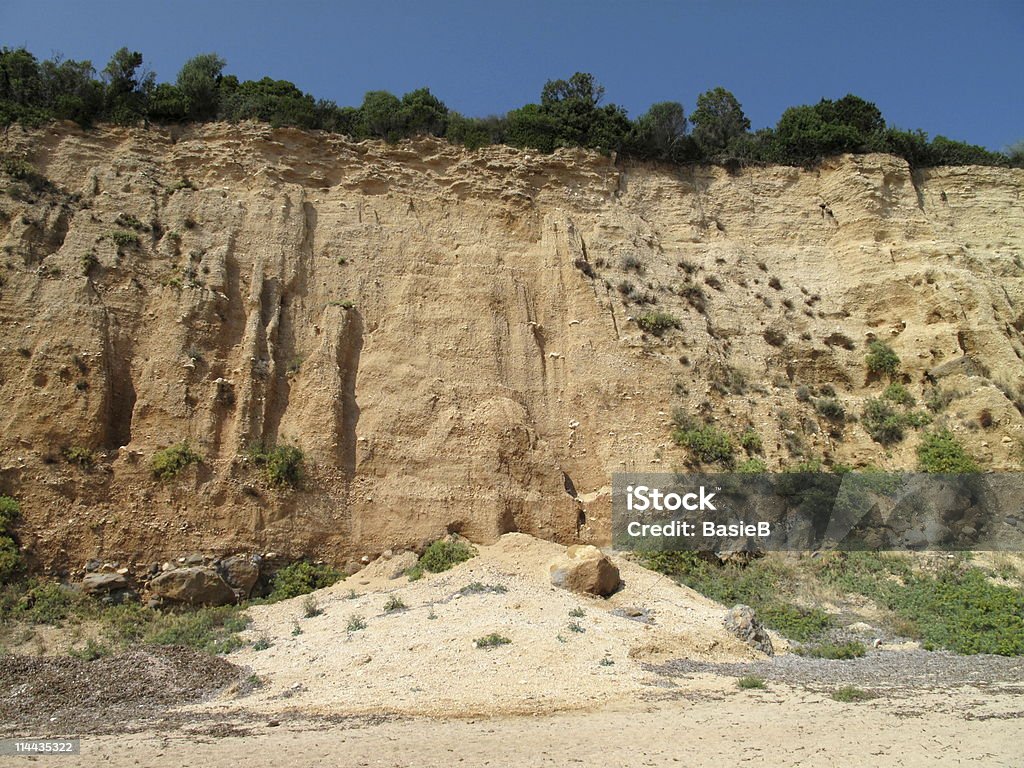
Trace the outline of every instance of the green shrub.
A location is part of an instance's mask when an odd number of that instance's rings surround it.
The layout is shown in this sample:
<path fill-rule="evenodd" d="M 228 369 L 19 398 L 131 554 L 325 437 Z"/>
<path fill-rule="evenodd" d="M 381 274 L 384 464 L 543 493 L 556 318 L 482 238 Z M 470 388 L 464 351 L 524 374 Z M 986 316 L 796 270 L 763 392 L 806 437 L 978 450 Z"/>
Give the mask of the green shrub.
<path fill-rule="evenodd" d="M 273 486 L 298 488 L 302 480 L 302 471 L 304 456 L 302 450 L 294 446 L 277 446 L 270 449 L 256 448 L 251 451 L 250 455 L 255 464 L 261 467 L 268 482 Z"/>
<path fill-rule="evenodd" d="M 408 573 L 410 579 L 415 580 L 421 576 L 424 571 L 435 573 L 446 571 L 459 564 L 473 557 L 477 554 L 475 549 L 467 543 L 458 539 L 442 539 L 432 542 L 426 549 L 418 562 Z"/>
<path fill-rule="evenodd" d="M 238 634 L 248 626 L 250 619 L 236 606 L 224 606 L 198 609 L 186 612 L 162 614 L 150 611 L 151 616 L 147 630 L 142 638 L 143 642 L 165 645 L 184 645 L 212 654 L 228 653 L 241 647 L 243 643 Z"/>
<path fill-rule="evenodd" d="M 876 340 L 869 344 L 866 360 L 867 367 L 869 372 L 876 375 L 885 375 L 891 378 L 898 373 L 901 363 L 900 359 L 893 349 L 887 344 Z"/>
<path fill-rule="evenodd" d="M 406 610 L 407 606 L 401 598 L 395 595 L 391 595 L 385 603 L 383 609 L 385 614 Z"/>
<path fill-rule="evenodd" d="M 805 641 L 820 635 L 832 625 L 832 618 L 825 612 L 816 608 L 807 609 L 780 602 L 769 602 L 757 612 L 762 621 L 768 626 L 788 638 L 800 641 Z"/>
<path fill-rule="evenodd" d="M 860 642 L 854 641 L 839 643 L 823 643 L 810 646 L 802 646 L 795 649 L 796 653 L 806 657 L 840 660 L 849 660 L 854 658 L 863 657 L 866 653 L 866 647 Z"/>
<path fill-rule="evenodd" d="M 145 231 L 149 229 L 149 227 L 141 222 L 138 218 L 130 214 L 120 213 L 116 219 L 115 222 L 118 226 L 129 229 L 139 231 Z"/>
<path fill-rule="evenodd" d="M 73 657 L 81 659 L 85 661 L 93 661 L 108 655 L 112 652 L 109 647 L 98 642 L 90 637 L 82 649 L 72 650 L 68 653 Z"/>
<path fill-rule="evenodd" d="M 12 621 L 21 621 L 33 624 L 59 626 L 70 617 L 81 614 L 87 614 L 92 601 L 54 581 L 45 581 L 31 578 L 20 581 L 16 581 L 6 584 L 0 594 L 0 624 Z"/>
<path fill-rule="evenodd" d="M 260 635 L 252 644 L 252 648 L 257 651 L 266 650 L 273 646 L 272 640 L 266 635 Z"/>
<path fill-rule="evenodd" d="M 672 437 L 676 443 L 687 448 L 692 458 L 703 463 L 718 463 L 729 465 L 733 462 L 734 448 L 730 436 L 726 433 L 709 424 L 702 427 L 674 430 Z"/>
<path fill-rule="evenodd" d="M 303 616 L 306 618 L 315 618 L 323 613 L 322 609 L 319 606 L 317 599 L 312 595 L 307 595 L 302 604 Z"/>
<path fill-rule="evenodd" d="M 576 633 L 583 633 L 587 630 L 577 621 L 573 621 L 568 623 L 567 627 L 571 632 Z"/>
<path fill-rule="evenodd" d="M 904 436 L 905 421 L 902 414 L 898 413 L 889 401 L 878 398 L 867 399 L 861 418 L 861 423 L 872 439 L 883 445 L 889 445 L 901 441 Z"/>
<path fill-rule="evenodd" d="M 110 238 L 118 248 L 138 245 L 140 241 L 139 235 L 135 232 L 127 230 L 114 230 L 109 233 Z"/>
<path fill-rule="evenodd" d="M 814 400 L 814 408 L 821 416 L 832 421 L 841 422 L 845 419 L 845 409 L 839 401 L 834 397 L 819 398 Z"/>
<path fill-rule="evenodd" d="M 94 452 L 81 446 L 73 446 L 63 449 L 62 454 L 69 463 L 77 464 L 84 469 L 90 469 L 95 465 L 96 457 Z"/>
<path fill-rule="evenodd" d="M 474 642 L 475 647 L 480 648 L 491 648 L 509 644 L 512 642 L 509 638 L 497 633 L 492 633 L 477 639 Z"/>
<path fill-rule="evenodd" d="M 282 568 L 275 573 L 271 582 L 271 591 L 268 597 L 268 602 L 275 602 L 300 596 L 332 585 L 342 578 L 341 573 L 325 564 L 317 564 L 306 561 L 298 561 Z"/>
<path fill-rule="evenodd" d="M 919 469 L 924 472 L 931 473 L 966 474 L 979 472 L 979 466 L 966 452 L 964 448 L 948 429 L 944 429 L 937 432 L 924 435 L 922 441 L 917 450 Z"/>
<path fill-rule="evenodd" d="M 766 689 L 767 687 L 766 681 L 762 677 L 751 675 L 740 677 L 737 681 L 737 685 L 741 689 L 747 690 L 752 689 Z"/>
<path fill-rule="evenodd" d="M 763 449 L 762 439 L 758 433 L 751 429 L 748 429 L 741 434 L 739 441 L 740 446 L 749 454 L 756 453 L 762 453 Z"/>
<path fill-rule="evenodd" d="M 346 627 L 346 631 L 350 633 L 366 629 L 367 625 L 365 620 L 361 615 L 354 614 L 349 617 Z"/>
<path fill-rule="evenodd" d="M 6 532 L 20 513 L 20 504 L 15 498 L 8 496 L 0 495 L 0 532 Z"/>
<path fill-rule="evenodd" d="M 622 270 L 627 272 L 632 271 L 639 275 L 643 274 L 645 270 L 643 263 L 637 256 L 633 255 L 624 256 L 621 262 L 621 266 Z"/>
<path fill-rule="evenodd" d="M 680 328 L 681 324 L 679 320 L 671 314 L 660 311 L 652 311 L 640 315 L 636 320 L 638 326 L 643 330 L 657 336 L 661 336 L 667 330 Z"/>
<path fill-rule="evenodd" d="M 22 561 L 19 549 L 11 534 L 11 528 L 20 511 L 20 506 L 17 500 L 8 496 L 0 496 L 0 585 L 7 584 L 21 569 Z"/>
<path fill-rule="evenodd" d="M 886 387 L 881 397 L 897 404 L 911 407 L 916 404 L 916 400 L 906 387 L 902 384 L 898 382 L 893 382 Z"/>
<path fill-rule="evenodd" d="M 202 456 L 191 449 L 187 440 L 157 451 L 152 458 L 152 470 L 155 477 L 161 480 L 166 480 L 174 477 L 189 465 L 202 462 Z"/>
<path fill-rule="evenodd" d="M 99 260 L 94 252 L 90 251 L 83 254 L 80 258 L 80 264 L 81 274 L 84 276 L 89 276 L 95 267 L 99 264 Z"/>
<path fill-rule="evenodd" d="M 763 474 L 767 472 L 767 465 L 765 461 L 759 458 L 749 458 L 739 463 L 735 468 L 735 472 L 742 474 Z"/>
<path fill-rule="evenodd" d="M 876 698 L 875 694 L 871 693 L 852 685 L 847 685 L 839 688 L 831 694 L 831 698 L 838 702 L 849 703 L 868 700 Z"/>

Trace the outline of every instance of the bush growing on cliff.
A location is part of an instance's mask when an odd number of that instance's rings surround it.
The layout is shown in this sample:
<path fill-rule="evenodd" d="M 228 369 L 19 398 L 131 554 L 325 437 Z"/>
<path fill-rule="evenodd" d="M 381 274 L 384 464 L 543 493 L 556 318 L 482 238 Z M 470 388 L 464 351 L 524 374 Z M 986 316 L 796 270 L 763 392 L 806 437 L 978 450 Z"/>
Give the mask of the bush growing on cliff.
<path fill-rule="evenodd" d="M 917 450 L 918 461 L 920 470 L 924 472 L 958 474 L 975 473 L 979 471 L 977 463 L 969 456 L 964 448 L 948 429 L 944 429 L 937 432 L 924 435 L 922 441 Z"/>
<path fill-rule="evenodd" d="M 7 583 L 21 568 L 21 559 L 19 549 L 11 534 L 11 528 L 20 511 L 20 506 L 17 500 L 8 496 L 0 496 L 0 585 Z"/>
<path fill-rule="evenodd" d="M 459 564 L 475 556 L 477 552 L 469 543 L 457 538 L 448 538 L 434 541 L 426 549 L 415 566 L 409 569 L 407 574 L 411 580 L 417 580 L 426 572 L 438 573 L 446 571 Z"/>
<path fill-rule="evenodd" d="M 889 345 L 880 341 L 872 341 L 869 345 L 865 362 L 870 373 L 876 375 L 885 375 L 891 378 L 898 373 L 901 362 L 899 357 Z"/>
<path fill-rule="evenodd" d="M 202 462 L 202 456 L 191 449 L 187 440 L 157 451 L 152 458 L 152 470 L 155 477 L 160 480 L 166 480 L 174 477 L 189 465 Z"/>
<path fill-rule="evenodd" d="M 658 311 L 641 314 L 636 321 L 638 326 L 643 330 L 656 336 L 660 336 L 668 330 L 681 327 L 680 321 L 675 317 L 669 313 Z"/>
<path fill-rule="evenodd" d="M 269 449 L 255 448 L 250 452 L 250 456 L 257 466 L 261 467 L 268 482 L 273 486 L 298 488 L 302 480 L 302 471 L 304 456 L 302 450 L 295 446 L 281 445 Z"/>
<path fill-rule="evenodd" d="M 672 435 L 674 441 L 678 444 L 687 448 L 692 458 L 701 463 L 720 463 L 728 466 L 732 464 L 734 451 L 732 439 L 728 434 L 711 425 L 680 428 L 675 430 Z"/>
<path fill-rule="evenodd" d="M 328 565 L 312 563 L 307 561 L 300 561 L 286 566 L 275 573 L 271 583 L 271 592 L 268 598 L 269 603 L 300 596 L 332 585 L 342 578 L 342 574 Z"/>

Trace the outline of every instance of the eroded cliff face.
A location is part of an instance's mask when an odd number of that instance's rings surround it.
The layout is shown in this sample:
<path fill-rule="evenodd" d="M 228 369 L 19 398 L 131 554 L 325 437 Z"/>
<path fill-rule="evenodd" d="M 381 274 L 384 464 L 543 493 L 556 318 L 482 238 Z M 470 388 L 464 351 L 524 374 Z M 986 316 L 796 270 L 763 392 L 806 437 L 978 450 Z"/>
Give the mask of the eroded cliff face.
<path fill-rule="evenodd" d="M 857 465 L 912 467 L 919 433 L 885 450 L 857 423 L 837 424 L 817 415 L 805 395 L 831 386 L 849 414 L 882 387 L 865 379 L 865 341 L 888 341 L 902 358 L 905 384 L 920 401 L 936 386 L 954 397 L 939 416 L 987 469 L 1019 468 L 1024 382 L 1024 171 L 973 167 L 912 172 L 901 159 L 878 155 L 837 158 L 814 171 L 777 167 L 729 173 L 719 168 L 668 169 L 625 164 L 577 150 L 542 156 L 499 146 L 471 152 L 430 139 L 393 146 L 255 125 L 209 125 L 173 131 L 57 127 L 27 132 L 12 127 L 0 143 L 0 151 L 25 158 L 53 184 L 36 190 L 5 176 L 0 232 L 4 250 L 0 304 L 0 490 L 22 499 L 19 538 L 35 568 L 77 567 L 92 556 L 139 564 L 187 552 L 267 551 L 339 562 L 391 548 L 417 546 L 451 530 L 483 542 L 514 529 L 561 542 L 606 540 L 612 471 L 682 467 L 686 454 L 670 440 L 670 414 L 679 407 L 736 434 L 751 426 L 763 439 L 768 467 L 781 468 L 804 456 Z M 270 489 L 246 454 L 249 446 L 289 443 L 306 452 L 306 477 L 300 491 Z M 205 457 L 173 480 L 157 482 L 149 468 L 153 452 L 185 438 Z M 658 337 L 643 333 L 633 318 L 653 308 L 677 316 L 681 326 Z M 69 447 L 94 450 L 97 464 L 87 471 L 62 457 Z"/>

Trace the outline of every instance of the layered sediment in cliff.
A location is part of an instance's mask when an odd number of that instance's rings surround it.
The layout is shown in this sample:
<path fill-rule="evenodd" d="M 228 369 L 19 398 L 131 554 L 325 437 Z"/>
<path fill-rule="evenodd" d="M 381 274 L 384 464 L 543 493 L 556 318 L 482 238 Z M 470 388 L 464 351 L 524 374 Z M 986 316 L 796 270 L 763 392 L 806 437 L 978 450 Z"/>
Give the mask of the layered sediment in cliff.
<path fill-rule="evenodd" d="M 911 171 L 901 159 L 879 155 L 837 157 L 815 170 L 645 167 L 569 149 L 545 156 L 498 146 L 470 152 L 432 139 L 391 146 L 267 126 L 214 124 L 170 131 L 55 127 L 33 131 L 9 128 L 0 151 L 28 160 L 50 185 L 2 179 L 0 322 L 0 490 L 22 500 L 18 537 L 35 568 L 77 567 L 92 556 L 139 564 L 186 552 L 270 551 L 344 561 L 390 548 L 413 547 L 452 530 L 483 542 L 515 530 L 562 542 L 606 540 L 611 472 L 683 466 L 687 454 L 670 440 L 670 415 L 677 407 L 735 434 L 752 427 L 761 437 L 770 469 L 810 457 L 856 465 L 912 468 L 919 433 L 883 449 L 856 423 L 837 424 L 814 412 L 813 397 L 831 389 L 850 415 L 881 387 L 864 376 L 865 341 L 882 338 L 901 355 L 905 386 L 921 401 L 938 387 L 951 401 L 936 418 L 952 429 L 987 469 L 1019 468 L 1024 379 L 1024 171 L 973 167 Z M 295 444 L 305 452 L 305 479 L 297 491 L 270 487 L 248 454 L 252 445 Z M 204 458 L 170 481 L 154 480 L 149 461 L 156 450 L 186 439 Z M 659 337 L 642 331 L 635 318 L 656 309 L 681 321 Z M 69 448 L 93 452 L 91 469 L 66 460 Z"/>

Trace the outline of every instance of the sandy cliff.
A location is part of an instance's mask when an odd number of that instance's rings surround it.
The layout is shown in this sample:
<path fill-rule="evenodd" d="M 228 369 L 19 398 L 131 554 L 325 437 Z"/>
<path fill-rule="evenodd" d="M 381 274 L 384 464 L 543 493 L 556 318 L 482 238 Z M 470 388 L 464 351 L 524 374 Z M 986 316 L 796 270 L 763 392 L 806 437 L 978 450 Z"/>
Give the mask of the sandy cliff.
<path fill-rule="evenodd" d="M 139 564 L 188 552 L 273 551 L 336 561 L 425 542 L 452 530 L 484 543 L 512 530 L 564 542 L 607 538 L 609 477 L 615 470 L 681 467 L 686 454 L 669 439 L 670 413 L 679 406 L 736 434 L 750 426 L 760 434 L 772 469 L 812 455 L 830 462 L 912 468 L 918 431 L 888 451 L 871 440 L 859 423 L 838 426 L 819 416 L 799 392 L 829 385 L 851 415 L 882 386 L 865 378 L 865 341 L 887 340 L 902 358 L 906 385 L 920 402 L 936 384 L 953 398 L 941 416 L 987 469 L 1018 468 L 1024 397 L 1024 171 L 973 167 L 912 171 L 898 158 L 876 155 L 837 158 L 812 171 L 781 167 L 740 170 L 635 166 L 575 150 L 544 156 L 499 146 L 471 152 L 430 139 L 394 146 L 256 125 L 209 125 L 169 131 L 57 127 L 27 132 L 12 127 L 0 141 L 0 152 L 24 157 L 53 184 L 37 191 L 2 175 L 0 324 L 0 490 L 22 499 L 21 541 L 35 567 L 76 567 L 92 556 Z M 303 490 L 269 488 L 245 454 L 254 443 L 299 445 L 307 457 Z M 158 483 L 149 471 L 152 452 L 185 438 L 205 457 L 174 480 Z M 670 312 L 682 322 L 659 338 L 642 332 L 633 318 L 652 309 Z M 96 452 L 92 470 L 68 462 L 61 453 L 76 446 Z M 136 232 L 139 243 L 113 241 L 116 231 Z"/>

